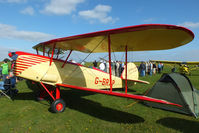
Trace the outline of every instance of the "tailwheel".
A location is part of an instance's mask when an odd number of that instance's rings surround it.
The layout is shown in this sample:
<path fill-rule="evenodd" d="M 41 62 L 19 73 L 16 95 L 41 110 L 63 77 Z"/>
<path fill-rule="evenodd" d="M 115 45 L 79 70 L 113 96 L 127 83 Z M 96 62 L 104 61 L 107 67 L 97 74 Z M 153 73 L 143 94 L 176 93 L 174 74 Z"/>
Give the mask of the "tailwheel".
<path fill-rule="evenodd" d="M 55 113 L 60 113 L 64 111 L 65 109 L 65 104 L 64 100 L 60 99 L 56 99 L 56 100 L 52 102 L 51 106 L 51 110 Z"/>

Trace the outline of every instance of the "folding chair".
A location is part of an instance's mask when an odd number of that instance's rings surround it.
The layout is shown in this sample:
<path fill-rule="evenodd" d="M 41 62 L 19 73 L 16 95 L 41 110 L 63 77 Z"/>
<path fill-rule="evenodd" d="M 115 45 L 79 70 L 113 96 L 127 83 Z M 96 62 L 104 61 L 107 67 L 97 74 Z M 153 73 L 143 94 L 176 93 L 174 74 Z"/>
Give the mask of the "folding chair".
<path fill-rule="evenodd" d="M 0 84 L 0 91 L 1 95 L 3 95 L 10 99 L 11 99 L 11 97 L 18 93 L 18 90 L 16 89 L 13 90 L 12 88 L 15 88 L 16 79 L 14 78 L 9 78 L 11 79 L 6 79 L 5 82 L 1 81 Z"/>
<path fill-rule="evenodd" d="M 8 90 L 5 88 L 4 87 L 4 82 L 2 80 L 0 83 L 0 96 L 4 95 L 5 96 L 10 99 L 11 99 L 10 96 L 7 95 Z"/>

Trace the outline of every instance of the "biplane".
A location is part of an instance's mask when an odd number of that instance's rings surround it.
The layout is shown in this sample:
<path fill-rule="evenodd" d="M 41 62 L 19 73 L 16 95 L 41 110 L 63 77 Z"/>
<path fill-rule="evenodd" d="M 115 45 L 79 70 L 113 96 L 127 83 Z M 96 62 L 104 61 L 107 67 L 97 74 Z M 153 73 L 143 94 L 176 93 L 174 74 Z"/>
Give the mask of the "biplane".
<path fill-rule="evenodd" d="M 194 34 L 190 30 L 180 26 L 160 24 L 145 24 L 143 25 L 131 26 L 107 30 L 72 36 L 55 39 L 40 43 L 33 47 L 37 53 L 35 54 L 18 51 L 9 53 L 9 57 L 13 58 L 15 59 L 14 74 L 19 77 L 38 82 L 52 99 L 51 108 L 53 112 L 63 112 L 66 106 L 60 95 L 60 87 L 64 87 L 86 91 L 134 99 L 138 100 L 142 100 L 164 104 L 172 105 L 181 107 L 181 105 L 173 103 L 163 100 L 139 95 L 129 94 L 127 88 L 137 82 L 140 83 L 149 83 L 138 79 L 138 71 L 134 63 L 127 63 L 127 55 L 128 51 L 136 51 L 161 50 L 175 48 L 188 43 L 193 40 Z M 87 53 L 102 53 L 107 52 L 109 59 L 109 73 L 103 72 L 96 68 L 89 68 L 77 63 L 68 62 L 69 57 L 73 51 L 77 51 Z M 111 55 L 112 51 L 117 52 L 125 52 L 125 64 L 124 69 L 120 77 L 112 75 L 111 64 Z M 59 53 L 65 53 L 62 51 L 69 51 L 65 60 L 58 59 Z M 116 88 L 124 88 L 124 92 L 118 92 L 113 90 Z M 50 91 L 49 87 L 54 87 L 54 91 Z M 45 52 L 47 48 L 49 52 Z"/>
<path fill-rule="evenodd" d="M 149 60 L 152 62 L 161 63 L 170 64 L 174 65 L 174 67 L 172 66 L 174 68 L 170 69 L 174 72 L 174 69 L 176 69 L 176 66 L 175 65 L 179 65 L 179 73 L 190 75 L 191 75 L 191 71 L 198 69 L 199 62 L 191 61 L 184 62 L 182 61 L 174 61 L 160 60 Z M 190 67 L 191 66 L 193 67 Z"/>

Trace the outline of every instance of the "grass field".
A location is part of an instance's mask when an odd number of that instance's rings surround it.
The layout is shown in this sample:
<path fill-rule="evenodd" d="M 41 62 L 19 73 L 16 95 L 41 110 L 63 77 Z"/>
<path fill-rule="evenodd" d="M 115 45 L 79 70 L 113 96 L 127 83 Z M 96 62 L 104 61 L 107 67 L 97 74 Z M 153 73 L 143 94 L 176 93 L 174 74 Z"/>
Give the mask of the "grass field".
<path fill-rule="evenodd" d="M 38 102 L 35 99 L 35 92 L 37 87 L 28 83 L 24 80 L 17 84 L 17 88 L 19 89 L 19 93 L 12 101 L 5 97 L 0 97 L 0 133 L 181 133 L 199 133 L 199 119 L 195 119 L 194 117 L 184 115 L 153 108 L 147 107 L 142 104 L 138 103 L 131 99 L 117 97 L 87 92 L 75 90 L 67 88 L 63 88 L 61 94 L 66 103 L 67 107 L 63 113 L 56 114 L 49 111 L 50 104 L 46 101 Z M 152 87 L 156 81 L 160 78 L 161 74 L 157 74 L 157 75 L 142 77 L 140 79 L 148 81 L 152 84 L 146 85 L 142 84 L 138 84 L 128 90 L 134 94 L 143 94 L 147 89 Z M 195 70 L 189 78 L 192 82 L 194 87 L 199 89 L 199 71 Z M 164 72 L 170 72 L 170 67 L 165 66 Z M 132 106 L 128 107 L 130 103 L 134 103 Z"/>

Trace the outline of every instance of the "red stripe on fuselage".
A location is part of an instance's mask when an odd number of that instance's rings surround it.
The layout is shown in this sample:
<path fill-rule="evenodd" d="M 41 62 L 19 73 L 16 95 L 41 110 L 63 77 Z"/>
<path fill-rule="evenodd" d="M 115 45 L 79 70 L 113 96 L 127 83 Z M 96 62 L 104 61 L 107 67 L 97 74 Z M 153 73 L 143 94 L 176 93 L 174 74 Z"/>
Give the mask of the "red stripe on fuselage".
<path fill-rule="evenodd" d="M 18 62 L 22 64 L 35 65 L 39 63 L 33 63 L 25 61 L 21 61 L 17 60 L 17 64 Z"/>
<path fill-rule="evenodd" d="M 49 61 L 49 59 L 39 57 L 35 57 L 32 56 L 28 57 L 19 57 L 26 60 L 34 61 L 32 60 L 42 62 Z"/>
<path fill-rule="evenodd" d="M 33 65 L 29 65 L 21 63 L 17 63 L 16 62 L 15 67 L 25 66 L 29 67 Z"/>
<path fill-rule="evenodd" d="M 34 63 L 38 63 L 36 64 L 42 63 L 40 61 L 36 61 L 24 59 L 19 58 L 21 59 L 18 59 L 18 61 L 25 62 Z"/>
<path fill-rule="evenodd" d="M 29 53 L 23 52 L 18 51 L 18 52 L 15 53 L 19 56 L 18 57 L 14 65 L 14 69 L 13 71 L 15 75 L 18 75 L 30 67 L 33 67 L 31 66 L 39 64 L 43 62 L 49 61 L 49 58 L 47 57 L 37 55 Z"/>
<path fill-rule="evenodd" d="M 22 68 L 26 69 L 30 67 L 19 66 L 15 66 L 15 69 Z"/>

